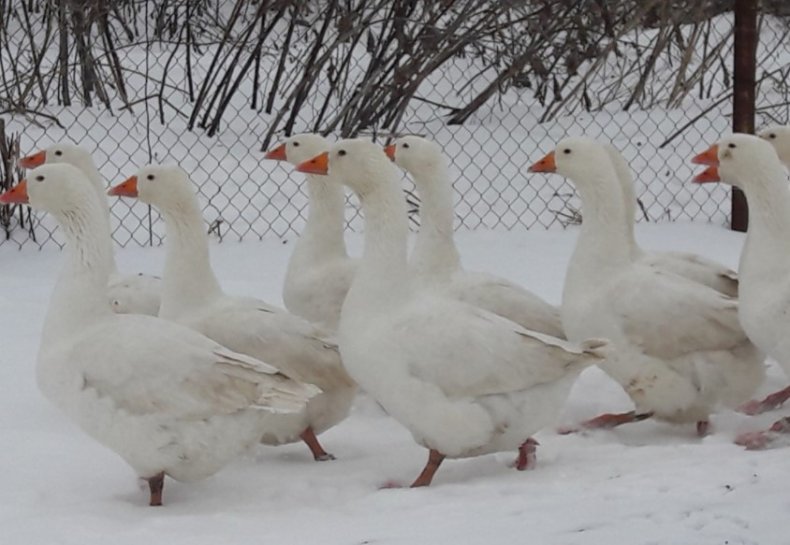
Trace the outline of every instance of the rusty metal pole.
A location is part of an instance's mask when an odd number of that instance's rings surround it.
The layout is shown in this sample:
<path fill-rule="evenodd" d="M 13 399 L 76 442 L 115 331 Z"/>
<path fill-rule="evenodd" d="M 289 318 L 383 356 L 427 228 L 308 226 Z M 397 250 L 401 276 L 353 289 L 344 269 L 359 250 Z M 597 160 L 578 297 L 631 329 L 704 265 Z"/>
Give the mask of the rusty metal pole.
<path fill-rule="evenodd" d="M 733 102 L 733 131 L 743 133 L 754 133 L 755 121 L 756 54 L 758 41 L 757 28 L 758 4 L 760 0 L 735 0 L 734 13 L 734 79 Z M 748 210 L 745 194 L 739 189 L 733 187 L 731 203 L 731 229 L 738 231 L 746 231 L 748 224 Z"/>

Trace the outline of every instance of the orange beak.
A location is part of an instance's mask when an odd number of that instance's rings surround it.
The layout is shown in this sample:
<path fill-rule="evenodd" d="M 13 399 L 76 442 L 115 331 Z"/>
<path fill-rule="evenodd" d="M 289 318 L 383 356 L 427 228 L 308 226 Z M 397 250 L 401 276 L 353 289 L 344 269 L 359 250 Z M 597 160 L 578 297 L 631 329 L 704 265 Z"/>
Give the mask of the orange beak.
<path fill-rule="evenodd" d="M 271 150 L 266 153 L 264 157 L 266 159 L 285 161 L 287 160 L 286 151 L 286 144 L 284 143 Z"/>
<path fill-rule="evenodd" d="M 299 164 L 296 168 L 297 171 L 310 174 L 328 175 L 329 160 L 329 156 L 328 152 L 323 152 L 323 153 Z"/>
<path fill-rule="evenodd" d="M 108 195 L 113 196 L 137 198 L 138 194 L 137 181 L 137 176 L 132 176 L 120 184 L 112 187 L 108 191 Z"/>
<path fill-rule="evenodd" d="M 46 151 L 42 150 L 30 155 L 28 155 L 20 159 L 18 163 L 20 167 L 27 169 L 32 169 L 45 164 L 46 160 Z"/>
<path fill-rule="evenodd" d="M 709 148 L 705 151 L 697 155 L 692 159 L 692 163 L 697 164 L 711 166 L 715 166 L 719 164 L 718 153 L 718 145 L 714 144 Z"/>
<path fill-rule="evenodd" d="M 384 150 L 387 156 L 393 161 L 395 161 L 396 149 L 396 145 L 394 144 L 390 144 L 385 147 Z"/>
<path fill-rule="evenodd" d="M 19 183 L 2 194 L 0 194 L 0 203 L 5 204 L 27 204 L 29 200 L 27 188 L 27 181 L 23 179 Z"/>
<path fill-rule="evenodd" d="M 703 184 L 708 183 L 717 182 L 721 181 L 718 170 L 718 167 L 714 165 L 709 166 L 702 172 L 693 178 L 693 183 L 699 184 Z"/>
<path fill-rule="evenodd" d="M 547 154 L 540 160 L 529 167 L 528 172 L 539 173 L 547 173 L 556 172 L 555 153 L 552 151 Z"/>

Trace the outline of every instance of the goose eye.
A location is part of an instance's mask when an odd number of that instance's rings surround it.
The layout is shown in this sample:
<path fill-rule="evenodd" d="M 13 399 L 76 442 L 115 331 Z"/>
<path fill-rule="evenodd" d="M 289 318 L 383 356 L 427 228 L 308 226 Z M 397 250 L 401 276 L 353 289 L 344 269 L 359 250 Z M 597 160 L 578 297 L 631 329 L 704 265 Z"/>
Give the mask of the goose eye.
<path fill-rule="evenodd" d="M 570 154 L 571 152 L 572 151 L 568 148 L 565 148 L 563 151 L 564 154 Z"/>
<path fill-rule="evenodd" d="M 35 177 L 35 179 L 37 182 L 41 182 L 45 179 L 43 175 L 39 175 Z"/>
<path fill-rule="evenodd" d="M 402 147 L 408 149 L 410 147 L 408 143 L 403 143 Z"/>
<path fill-rule="evenodd" d="M 53 153 L 57 156 L 62 156 L 63 152 L 59 150 L 57 150 Z"/>
<path fill-rule="evenodd" d="M 348 153 L 344 150 L 342 149 L 338 151 L 338 155 L 340 156 L 344 156 Z"/>
<path fill-rule="evenodd" d="M 148 174 L 146 178 L 151 181 L 155 179 L 155 176 L 152 174 Z"/>
<path fill-rule="evenodd" d="M 774 139 L 776 138 L 776 134 L 774 133 L 770 133 L 769 136 L 770 139 Z"/>
<path fill-rule="evenodd" d="M 295 147 L 299 147 L 300 143 L 296 141 L 291 144 Z"/>
<path fill-rule="evenodd" d="M 736 148 L 736 144 L 732 143 L 729 143 L 727 148 L 734 149 Z"/>

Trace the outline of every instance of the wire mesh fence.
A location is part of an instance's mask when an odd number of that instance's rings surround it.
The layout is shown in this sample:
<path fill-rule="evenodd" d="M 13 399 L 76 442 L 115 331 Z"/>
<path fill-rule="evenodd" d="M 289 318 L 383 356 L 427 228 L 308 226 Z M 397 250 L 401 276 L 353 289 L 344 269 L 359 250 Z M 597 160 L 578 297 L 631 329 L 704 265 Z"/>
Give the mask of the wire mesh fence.
<path fill-rule="evenodd" d="M 725 224 L 729 213 L 729 191 L 691 186 L 690 151 L 706 146 L 729 130 L 732 92 L 733 16 L 729 3 L 713 0 L 688 6 L 665 0 L 641 2 L 580 2 L 549 0 L 519 2 L 382 0 L 321 1 L 207 0 L 101 2 L 92 0 L 0 0 L 2 34 L 0 42 L 0 105 L 9 144 L 17 137 L 22 155 L 64 140 L 89 149 L 106 183 L 117 183 L 148 162 L 178 162 L 192 176 L 213 232 L 225 239 L 287 238 L 299 232 L 306 217 L 307 196 L 291 166 L 263 160 L 263 152 L 286 134 L 315 131 L 338 136 L 370 135 L 383 143 L 392 134 L 422 134 L 440 142 L 451 164 L 459 229 L 526 229 L 562 226 L 579 221 L 578 204 L 571 185 L 557 179 L 527 176 L 525 168 L 567 134 L 582 134 L 610 141 L 624 153 L 635 174 L 642 221 L 693 220 Z M 781 2 L 763 2 L 759 28 L 757 108 L 758 125 L 790 122 L 790 8 Z M 113 236 L 119 245 L 156 245 L 162 242 L 163 224 L 156 212 L 137 202 L 113 201 Z M 3 208 L 0 219 L 5 232 L 0 245 L 47 247 L 61 244 L 53 221 L 26 211 Z M 3 181 L 7 185 L 22 174 L 13 165 L 15 145 L 3 145 Z M 361 227 L 356 205 L 350 198 L 348 220 L 351 229 Z"/>

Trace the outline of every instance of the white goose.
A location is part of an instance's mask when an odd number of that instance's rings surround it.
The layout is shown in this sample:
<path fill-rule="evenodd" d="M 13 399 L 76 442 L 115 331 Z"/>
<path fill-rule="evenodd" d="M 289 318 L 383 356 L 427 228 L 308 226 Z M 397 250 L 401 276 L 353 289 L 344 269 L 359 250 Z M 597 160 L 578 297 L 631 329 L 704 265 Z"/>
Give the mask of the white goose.
<path fill-rule="evenodd" d="M 441 290 L 448 296 L 497 314 L 529 329 L 564 339 L 559 310 L 531 292 L 507 280 L 490 274 L 469 272 L 462 268 L 459 254 L 453 238 L 453 219 L 452 190 L 444 157 L 438 145 L 418 136 L 403 136 L 385 148 L 387 155 L 413 177 L 420 199 L 420 228 L 409 262 L 420 280 L 428 287 Z"/>
<path fill-rule="evenodd" d="M 530 168 L 531 172 L 556 172 L 574 181 L 582 201 L 584 218 L 575 250 L 566 275 L 561 312 L 564 327 L 570 341 L 595 336 L 610 338 L 618 355 L 603 361 L 598 365 L 623 387 L 635 404 L 636 411 L 617 415 L 604 415 L 585 423 L 584 427 L 609 427 L 651 416 L 671 422 L 696 422 L 699 435 L 707 433 L 709 415 L 719 403 L 732 407 L 749 398 L 764 378 L 763 354 L 748 340 L 738 322 L 737 301 L 703 285 L 634 260 L 630 246 L 621 190 L 605 147 L 587 138 L 570 138 L 560 141 L 556 149 Z"/>
<path fill-rule="evenodd" d="M 140 273 L 135 275 L 123 275 L 118 271 L 114 256 L 111 252 L 108 258 L 111 266 L 108 288 L 109 300 L 114 313 L 127 313 L 157 315 L 160 301 L 161 279 L 157 277 Z M 20 159 L 19 163 L 22 168 L 30 169 L 48 163 L 65 163 L 79 168 L 87 177 L 99 198 L 103 214 L 99 228 L 110 232 L 110 210 L 106 199 L 104 183 L 90 154 L 81 147 L 65 143 L 59 143 Z"/>
<path fill-rule="evenodd" d="M 790 125 L 787 126 L 775 125 L 767 128 L 760 132 L 759 136 L 770 143 L 774 148 L 784 166 L 790 169 Z"/>
<path fill-rule="evenodd" d="M 334 459 L 321 445 L 316 436 L 343 420 L 348 415 L 357 387 L 343 368 L 337 346 L 326 338 L 326 332 L 303 319 L 257 299 L 231 296 L 223 292 L 210 264 L 208 237 L 195 191 L 186 173 L 180 167 L 150 165 L 140 170 L 136 175 L 110 190 L 111 195 L 134 197 L 157 208 L 165 220 L 167 236 L 160 317 L 185 325 L 234 350 L 266 361 L 294 378 L 318 386 L 324 392 L 311 400 L 302 413 L 273 418 L 271 427 L 261 441 L 273 445 L 304 440 L 317 461 Z"/>
<path fill-rule="evenodd" d="M 721 181 L 740 187 L 745 193 L 749 204 L 749 227 L 739 264 L 740 282 L 739 319 L 752 341 L 779 363 L 790 377 L 790 269 L 790 256 L 787 251 L 787 241 L 790 236 L 790 193 L 787 188 L 786 174 L 774 149 L 765 141 L 751 135 L 735 134 L 724 138 L 705 152 L 694 158 L 695 163 L 718 165 L 718 172 L 714 165 L 694 179 L 698 183 Z M 762 448 L 776 439 L 776 432 L 790 432 L 790 419 L 785 418 L 773 425 L 772 432 L 748 433 L 735 441 L 752 449 Z M 755 413 L 779 406 L 790 398 L 790 386 L 758 403 L 749 412 Z"/>
<path fill-rule="evenodd" d="M 345 197 L 342 185 L 336 182 L 319 181 L 316 176 L 310 174 L 306 176 L 309 199 L 309 213 L 306 224 L 294 248 L 289 261 L 283 288 L 283 299 L 285 306 L 290 312 L 333 330 L 337 329 L 342 305 L 358 265 L 358 260 L 348 257 L 344 239 L 344 221 Z M 265 155 L 266 159 L 285 161 L 297 165 L 327 150 L 330 143 L 323 137 L 316 134 L 298 134 L 289 138 Z"/>
<path fill-rule="evenodd" d="M 38 383 L 44 395 L 94 438 L 120 455 L 140 476 L 149 482 L 151 505 L 161 505 L 164 475 L 187 482 L 212 475 L 258 440 L 268 425 L 268 413 L 288 413 L 302 411 L 309 398 L 320 392 L 315 386 L 301 384 L 279 373 L 274 367 L 230 350 L 185 327 L 150 316 L 113 314 L 105 302 L 111 249 L 110 234 L 101 228 L 103 213 L 94 191 L 82 172 L 71 165 L 57 164 L 35 167 L 24 181 L 1 196 L 0 203 L 29 202 L 33 207 L 52 213 L 59 223 L 67 240 L 66 261 L 52 296 L 43 331 L 36 372 Z"/>
<path fill-rule="evenodd" d="M 577 345 L 525 329 L 494 314 L 447 297 L 434 290 L 422 289 L 412 280 L 407 261 L 408 218 L 395 167 L 378 145 L 362 139 L 338 141 L 330 150 L 296 167 L 300 172 L 331 175 L 342 181 L 358 194 L 365 218 L 365 240 L 362 260 L 344 304 L 338 332 L 344 364 L 356 381 L 413 435 L 416 442 L 430 450 L 427 465 L 411 486 L 427 486 L 445 457 L 460 458 L 519 448 L 518 469 L 528 468 L 536 443 L 527 438 L 554 420 L 580 371 L 606 352 L 606 341 L 593 340 Z"/>
<path fill-rule="evenodd" d="M 633 179 L 630 168 L 619 151 L 611 145 L 605 145 L 606 149 L 614 167 L 622 191 L 625 208 L 626 230 L 633 259 L 653 267 L 682 276 L 697 283 L 705 285 L 731 297 L 738 297 L 738 277 L 736 272 L 714 262 L 692 253 L 682 252 L 645 252 L 635 240 L 634 227 L 637 200 L 634 190 Z"/>

